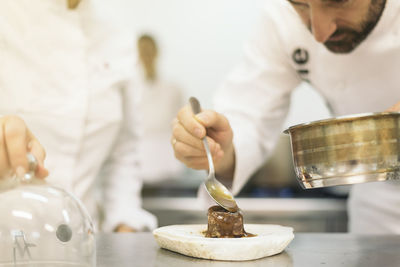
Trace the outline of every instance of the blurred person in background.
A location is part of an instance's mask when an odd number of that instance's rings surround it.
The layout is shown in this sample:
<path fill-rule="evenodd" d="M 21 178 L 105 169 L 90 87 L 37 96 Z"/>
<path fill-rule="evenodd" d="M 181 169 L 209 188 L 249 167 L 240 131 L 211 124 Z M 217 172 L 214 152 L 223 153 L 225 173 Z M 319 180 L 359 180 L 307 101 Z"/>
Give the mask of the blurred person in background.
<path fill-rule="evenodd" d="M 197 169 L 208 169 L 207 160 L 201 139 L 207 135 L 215 164 L 217 176 L 237 194 L 250 176 L 265 160 L 271 153 L 273 146 L 279 135 L 290 104 L 290 95 L 300 82 L 307 81 L 325 97 L 336 116 L 359 113 L 400 110 L 400 96 L 398 71 L 400 64 L 400 1 L 390 0 L 350 0 L 346 1 L 322 0 L 269 0 L 263 12 L 262 19 L 253 36 L 245 45 L 245 60 L 228 78 L 215 96 L 215 110 L 205 110 L 194 116 L 189 106 L 182 107 L 173 125 L 173 135 L 171 141 L 177 158 L 189 167 Z M 352 186 L 348 203 L 349 211 L 349 230 L 354 233 L 391 233 L 400 234 L 400 181 L 387 181 L 383 182 L 359 184 Z"/>
<path fill-rule="evenodd" d="M 30 152 L 40 161 L 35 175 L 44 179 L 48 174 L 48 182 L 73 193 L 82 200 L 95 222 L 95 227 L 99 228 L 100 201 L 105 217 L 101 228 L 105 231 L 140 231 L 156 228 L 156 218 L 151 214 L 141 209 L 141 181 L 138 174 L 139 162 L 137 155 L 138 128 L 137 119 L 138 114 L 137 88 L 132 86 L 132 68 L 135 62 L 131 47 L 133 40 L 119 28 L 115 28 L 112 21 L 106 16 L 99 1 L 77 0 L 50 0 L 34 1 L 6 0 L 0 2 L 0 116 L 0 174 L 2 179 L 13 174 L 21 175 L 28 170 L 26 153 Z M 104 199 L 97 198 L 100 183 L 104 186 Z M 47 153 L 46 165 L 43 163 Z M 100 176 L 105 180 L 100 182 Z"/>
<path fill-rule="evenodd" d="M 175 159 L 173 150 L 169 144 L 171 123 L 180 108 L 184 102 L 181 89 L 175 84 L 164 79 L 159 73 L 158 68 L 159 49 L 155 40 L 150 34 L 143 34 L 138 38 L 137 43 L 139 72 L 140 76 L 135 79 L 136 83 L 141 89 L 140 107 L 143 130 L 143 135 L 139 144 L 138 148 L 141 161 L 141 170 L 140 175 L 145 182 L 156 182 L 170 178 L 179 178 L 182 174 L 184 168 L 183 164 Z"/>

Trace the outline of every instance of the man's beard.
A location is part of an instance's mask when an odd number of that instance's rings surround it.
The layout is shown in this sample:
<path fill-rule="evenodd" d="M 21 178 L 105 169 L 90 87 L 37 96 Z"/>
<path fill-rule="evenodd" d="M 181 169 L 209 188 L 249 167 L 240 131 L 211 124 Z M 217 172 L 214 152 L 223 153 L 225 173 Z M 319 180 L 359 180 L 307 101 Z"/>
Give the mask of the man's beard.
<path fill-rule="evenodd" d="M 324 44 L 327 49 L 334 53 L 348 53 L 354 50 L 360 43 L 366 39 L 366 38 L 374 28 L 378 22 L 381 16 L 385 6 L 386 0 L 372 0 L 371 4 L 369 8 L 368 13 L 364 21 L 362 22 L 360 32 L 350 28 L 339 28 L 329 37 L 332 38 L 339 36 L 343 37 L 337 41 L 326 41 Z"/>

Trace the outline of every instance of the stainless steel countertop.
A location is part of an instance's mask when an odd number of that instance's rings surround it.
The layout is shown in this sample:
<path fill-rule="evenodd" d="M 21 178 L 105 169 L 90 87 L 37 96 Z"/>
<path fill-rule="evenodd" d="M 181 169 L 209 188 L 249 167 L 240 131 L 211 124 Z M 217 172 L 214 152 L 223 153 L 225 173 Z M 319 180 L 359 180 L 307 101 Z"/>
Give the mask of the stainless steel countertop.
<path fill-rule="evenodd" d="M 347 234 L 330 234 L 298 233 L 283 253 L 273 256 L 253 261 L 241 262 L 226 262 L 197 259 L 185 256 L 159 248 L 151 233 L 139 233 L 137 234 L 101 234 L 97 236 L 98 267 L 123 267 L 127 266 L 150 267 L 188 267 L 192 266 L 207 267 L 255 266 L 270 267 L 274 266 L 297 267 L 312 267 L 316 266 L 331 267 L 345 266 L 358 267 L 400 267 L 400 236 L 359 236 Z"/>
<path fill-rule="evenodd" d="M 262 224 L 279 224 L 293 227 L 296 232 L 347 232 L 347 218 L 346 199 L 308 198 L 236 198 L 236 201 L 243 211 L 245 223 Z M 214 202 L 201 202 L 199 198 L 186 198 L 178 197 L 162 198 L 158 197 L 156 198 L 145 198 L 143 202 L 143 207 L 150 212 L 158 217 L 159 226 L 178 224 L 203 224 L 207 223 L 207 210 Z"/>
<path fill-rule="evenodd" d="M 346 210 L 346 200 L 342 199 L 312 198 L 235 198 L 241 209 L 247 213 L 256 212 L 280 213 L 293 212 L 299 213 L 310 212 L 338 212 Z M 203 213 L 207 212 L 208 207 L 214 203 L 213 201 L 209 202 L 201 202 L 200 198 L 170 197 L 158 197 L 156 198 L 144 198 L 144 208 L 148 210 L 188 211 L 199 211 Z"/>

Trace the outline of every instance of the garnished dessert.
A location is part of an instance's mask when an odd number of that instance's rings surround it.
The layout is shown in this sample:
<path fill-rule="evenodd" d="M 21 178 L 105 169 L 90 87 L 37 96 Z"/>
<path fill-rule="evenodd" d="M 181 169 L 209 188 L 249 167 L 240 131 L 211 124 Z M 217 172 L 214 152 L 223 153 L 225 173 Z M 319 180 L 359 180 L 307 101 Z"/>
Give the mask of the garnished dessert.
<path fill-rule="evenodd" d="M 208 227 L 206 232 L 205 230 L 205 236 L 213 238 L 231 238 L 250 237 L 255 235 L 246 233 L 244 229 L 243 222 L 243 216 L 240 210 L 237 212 L 230 212 L 219 206 L 213 206 L 208 209 Z"/>

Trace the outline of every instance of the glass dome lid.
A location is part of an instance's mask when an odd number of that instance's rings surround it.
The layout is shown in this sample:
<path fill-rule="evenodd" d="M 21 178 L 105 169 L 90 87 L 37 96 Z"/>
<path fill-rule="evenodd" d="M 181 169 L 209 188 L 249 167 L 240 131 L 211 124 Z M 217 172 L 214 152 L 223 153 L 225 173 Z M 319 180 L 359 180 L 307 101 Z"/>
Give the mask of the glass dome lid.
<path fill-rule="evenodd" d="M 71 194 L 62 189 L 50 185 L 34 177 L 32 171 L 23 177 L 2 179 L 0 181 L 0 266 L 27 266 L 31 267 L 42 266 L 87 266 L 91 267 L 96 266 L 96 246 L 93 225 L 89 215 L 80 201 Z M 30 165 L 36 168 L 35 159 L 29 155 Z"/>

